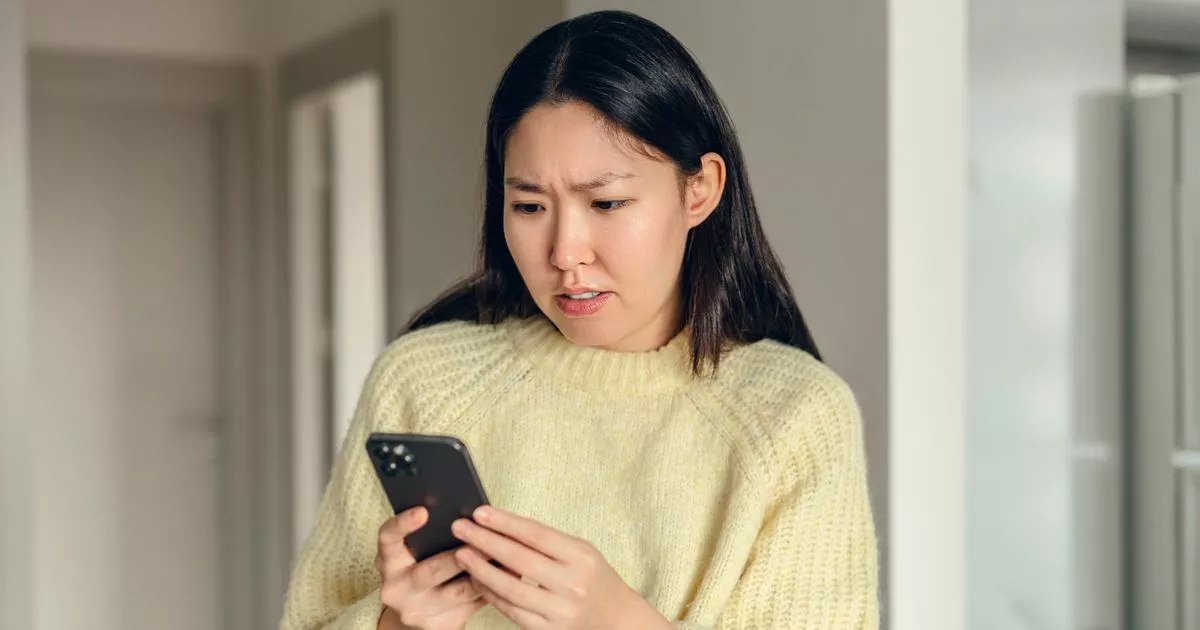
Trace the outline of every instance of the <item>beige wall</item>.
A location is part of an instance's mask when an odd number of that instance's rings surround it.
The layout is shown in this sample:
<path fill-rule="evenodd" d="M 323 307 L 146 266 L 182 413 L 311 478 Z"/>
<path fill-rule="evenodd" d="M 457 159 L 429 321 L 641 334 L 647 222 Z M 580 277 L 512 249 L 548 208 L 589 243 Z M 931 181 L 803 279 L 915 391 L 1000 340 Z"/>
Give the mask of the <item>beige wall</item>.
<path fill-rule="evenodd" d="M 392 270 L 392 308 L 405 319 L 471 269 L 482 205 L 483 141 L 487 102 L 506 63 L 529 38 L 562 16 L 561 2 L 551 0 L 500 3 L 477 0 L 450 0 L 433 3 L 380 0 L 356 0 L 334 3 L 317 0 L 273 0 L 266 3 L 261 20 L 268 35 L 265 63 L 332 35 L 387 8 L 394 14 L 393 118 L 395 125 L 390 141 L 396 159 L 389 173 L 397 198 L 392 247 L 398 248 L 398 268 Z"/>
<path fill-rule="evenodd" d="M 393 168 L 400 215 L 397 239 L 401 250 L 395 309 L 403 314 L 414 312 L 467 272 L 473 264 L 483 196 L 483 143 L 487 106 L 501 72 L 521 46 L 543 28 L 561 19 L 561 4 L 553 0 L 537 0 L 515 3 L 474 0 L 402 2 L 396 4 L 396 135 L 393 139 L 397 162 Z"/>
<path fill-rule="evenodd" d="M 32 522 L 29 465 L 27 377 L 28 362 L 30 243 L 27 185 L 25 51 L 21 0 L 0 0 L 0 305 L 0 398 L 0 569 L 0 628 L 28 628 L 32 626 L 32 610 L 30 585 Z"/>
<path fill-rule="evenodd" d="M 109 0 L 99 3 L 94 0 L 27 0 L 27 39 L 31 46 L 95 52 L 134 54 L 174 57 L 227 59 L 251 59 L 256 49 L 252 17 L 256 2 L 244 0 Z"/>
<path fill-rule="evenodd" d="M 566 0 L 569 15 L 607 8 L 628 9 L 655 21 L 676 35 L 694 54 L 730 110 L 742 142 L 759 211 L 773 247 L 778 251 L 818 344 L 829 363 L 852 385 L 865 415 L 874 508 L 881 533 L 887 532 L 888 349 L 887 324 L 887 144 L 886 3 L 862 0 L 780 1 L 743 4 L 717 0 L 677 3 L 648 0 Z"/>

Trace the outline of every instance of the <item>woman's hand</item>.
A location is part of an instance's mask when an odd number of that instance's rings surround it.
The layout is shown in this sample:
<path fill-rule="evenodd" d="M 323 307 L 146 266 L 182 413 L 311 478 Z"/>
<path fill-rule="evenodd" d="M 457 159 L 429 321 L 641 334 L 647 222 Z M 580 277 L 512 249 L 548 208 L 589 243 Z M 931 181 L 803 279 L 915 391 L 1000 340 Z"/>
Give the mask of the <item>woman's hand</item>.
<path fill-rule="evenodd" d="M 379 598 L 386 607 L 378 625 L 379 630 L 461 630 L 469 617 L 486 604 L 467 576 L 451 580 L 462 571 L 451 550 L 416 563 L 405 543 L 405 537 L 421 528 L 428 520 L 428 511 L 419 507 L 401 513 L 389 519 L 379 529 L 376 563 L 382 582 Z"/>
<path fill-rule="evenodd" d="M 474 513 L 475 522 L 463 518 L 454 523 L 454 534 L 468 545 L 457 551 L 457 557 L 486 601 L 523 629 L 585 630 L 634 628 L 641 630 L 672 627 L 670 623 L 626 584 L 596 549 L 589 543 L 536 522 L 490 506 L 483 506 Z M 490 564 L 492 558 L 504 568 Z"/>

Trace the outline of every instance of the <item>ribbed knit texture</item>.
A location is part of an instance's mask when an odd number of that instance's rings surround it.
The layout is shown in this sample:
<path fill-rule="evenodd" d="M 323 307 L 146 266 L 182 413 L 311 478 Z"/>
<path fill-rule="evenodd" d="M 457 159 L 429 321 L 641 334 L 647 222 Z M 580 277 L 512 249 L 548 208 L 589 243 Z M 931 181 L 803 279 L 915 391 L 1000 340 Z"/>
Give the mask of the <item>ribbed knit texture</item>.
<path fill-rule="evenodd" d="M 572 345 L 546 319 L 540 317 L 490 326 L 449 322 L 402 336 L 381 355 L 369 376 L 311 534 L 294 569 L 281 629 L 374 630 L 381 614 L 375 561 L 377 528 L 392 514 L 362 446 L 370 431 L 454 434 L 468 446 L 492 503 L 590 541 L 631 587 L 681 628 L 729 630 L 878 628 L 876 540 L 868 498 L 859 411 L 849 388 L 831 370 L 802 351 L 769 340 L 743 346 L 726 353 L 716 378 L 694 378 L 689 371 L 689 346 L 683 334 L 653 353 L 620 353 Z M 487 606 L 468 621 L 467 630 L 488 630 L 515 627 Z"/>

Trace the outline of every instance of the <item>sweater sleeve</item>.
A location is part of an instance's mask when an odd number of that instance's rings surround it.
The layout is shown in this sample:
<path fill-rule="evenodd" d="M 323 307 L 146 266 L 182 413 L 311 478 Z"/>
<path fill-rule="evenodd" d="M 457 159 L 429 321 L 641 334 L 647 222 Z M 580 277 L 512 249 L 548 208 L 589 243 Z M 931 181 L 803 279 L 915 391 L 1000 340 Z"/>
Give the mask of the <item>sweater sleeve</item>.
<path fill-rule="evenodd" d="M 377 551 L 377 530 L 390 515 L 380 492 L 374 492 L 376 481 L 363 445 L 376 421 L 375 391 L 383 385 L 378 364 L 367 382 L 345 439 L 333 463 L 331 478 L 321 502 L 315 524 L 301 551 L 291 577 L 280 626 L 280 630 L 375 630 L 383 610 L 379 597 L 379 578 L 374 562 Z"/>
<path fill-rule="evenodd" d="M 850 390 L 839 378 L 818 383 L 801 397 L 778 450 L 783 452 L 762 527 L 752 548 L 748 563 L 718 621 L 717 630 L 781 630 L 785 629 L 874 630 L 879 626 L 876 543 L 866 480 L 866 467 L 860 413 Z"/>

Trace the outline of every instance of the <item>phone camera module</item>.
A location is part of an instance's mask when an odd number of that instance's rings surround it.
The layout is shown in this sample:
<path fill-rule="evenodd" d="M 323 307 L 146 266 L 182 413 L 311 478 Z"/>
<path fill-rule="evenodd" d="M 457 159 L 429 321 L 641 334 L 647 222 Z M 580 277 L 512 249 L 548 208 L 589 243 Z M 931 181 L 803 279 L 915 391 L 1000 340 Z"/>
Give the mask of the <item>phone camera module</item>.
<path fill-rule="evenodd" d="M 404 446 L 400 444 L 392 444 L 384 443 L 378 447 L 377 452 L 381 459 L 381 472 L 387 477 L 395 477 L 401 474 L 411 477 L 416 477 L 419 473 L 415 456 Z"/>

